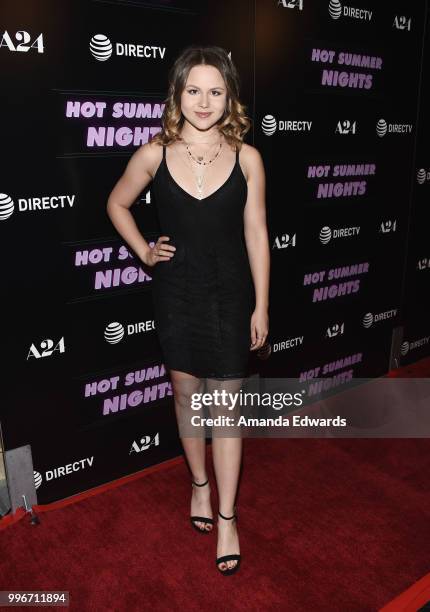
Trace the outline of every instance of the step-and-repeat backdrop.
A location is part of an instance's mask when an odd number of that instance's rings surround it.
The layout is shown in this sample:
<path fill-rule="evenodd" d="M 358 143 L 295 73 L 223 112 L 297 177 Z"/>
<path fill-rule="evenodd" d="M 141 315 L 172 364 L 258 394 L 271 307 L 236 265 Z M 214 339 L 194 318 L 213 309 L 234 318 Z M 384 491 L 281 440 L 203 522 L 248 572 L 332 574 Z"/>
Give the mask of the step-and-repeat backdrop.
<path fill-rule="evenodd" d="M 107 198 L 134 151 L 160 130 L 169 66 L 188 44 L 216 44 L 228 50 L 241 75 L 241 96 L 254 125 L 247 138 L 263 155 L 267 180 L 267 212 L 271 252 L 270 333 L 268 346 L 252 359 L 252 372 L 260 375 L 333 379 L 338 386 L 354 377 L 376 377 L 388 372 L 394 330 L 405 327 L 400 361 L 406 364 L 428 354 L 430 253 L 428 249 L 426 206 L 429 200 L 430 161 L 426 144 L 430 128 L 425 113 L 429 97 L 425 78 L 427 1 L 423 0 L 405 8 L 404 2 L 343 1 L 276 0 L 221 2 L 210 0 L 43 0 L 20 0 L 2 5 L 0 57 L 3 85 L 0 208 L 3 281 L 4 394 L 0 417 L 5 450 L 31 444 L 39 503 L 60 499 L 181 454 L 170 381 L 162 359 L 152 310 L 150 273 L 114 229 L 106 212 Z M 150 244 L 160 235 L 150 184 L 130 209 L 138 225 Z"/>

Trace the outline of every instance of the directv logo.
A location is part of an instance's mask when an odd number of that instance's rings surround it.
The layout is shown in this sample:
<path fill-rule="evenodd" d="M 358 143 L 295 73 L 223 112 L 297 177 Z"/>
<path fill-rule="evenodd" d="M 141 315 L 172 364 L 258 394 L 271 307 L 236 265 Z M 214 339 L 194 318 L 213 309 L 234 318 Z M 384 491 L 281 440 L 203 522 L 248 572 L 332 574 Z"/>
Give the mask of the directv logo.
<path fill-rule="evenodd" d="M 379 119 L 376 125 L 376 131 L 378 136 L 381 137 L 385 136 L 388 133 L 394 133 L 398 134 L 403 133 L 412 133 L 413 125 L 411 124 L 395 124 L 391 123 L 389 124 L 383 119 Z"/>
<path fill-rule="evenodd" d="M 397 314 L 397 309 L 393 309 L 388 311 L 387 311 L 373 315 L 372 313 L 368 313 L 364 315 L 362 322 L 363 326 L 367 328 L 371 327 L 374 323 L 377 323 L 395 317 Z"/>
<path fill-rule="evenodd" d="M 430 336 L 426 336 L 412 342 L 405 341 L 401 346 L 401 354 L 404 355 L 410 351 L 414 350 L 428 344 L 430 339 Z"/>
<path fill-rule="evenodd" d="M 421 168 L 417 171 L 417 183 L 421 185 L 425 183 L 427 179 L 427 174 L 425 169 Z M 1 200 L 2 195 L 0 193 L 0 202 Z"/>
<path fill-rule="evenodd" d="M 99 61 L 106 61 L 111 57 L 113 48 L 110 40 L 103 34 L 97 34 L 93 36 L 90 42 L 90 51 L 94 58 Z"/>
<path fill-rule="evenodd" d="M 276 130 L 288 132 L 310 132 L 312 128 L 312 121 L 304 119 L 296 119 L 276 120 L 274 116 L 270 115 L 265 115 L 261 124 L 263 133 L 268 136 L 274 134 Z"/>
<path fill-rule="evenodd" d="M 329 15 L 335 20 L 339 19 L 342 15 L 347 17 L 351 17 L 356 19 L 367 20 L 371 21 L 372 17 L 372 11 L 364 9 L 359 9 L 354 7 L 348 6 L 343 6 L 339 0 L 330 0 L 328 8 Z"/>
<path fill-rule="evenodd" d="M 34 477 L 35 488 L 38 489 L 42 483 L 42 476 L 39 472 L 35 471 L 33 471 Z"/>
<path fill-rule="evenodd" d="M 368 328 L 372 325 L 373 321 L 373 316 L 371 313 L 367 313 L 363 318 L 363 320 L 362 322 L 364 327 Z"/>
<path fill-rule="evenodd" d="M 277 128 L 277 122 L 275 118 L 271 115 L 267 115 L 263 118 L 262 123 L 262 130 L 265 135 L 270 136 L 274 134 Z"/>
<path fill-rule="evenodd" d="M 409 351 L 409 342 L 406 341 L 402 343 L 400 351 L 402 356 L 406 355 Z"/>
<path fill-rule="evenodd" d="M 387 132 L 387 128 L 388 129 L 386 121 L 383 119 L 379 119 L 376 125 L 376 131 L 378 136 L 381 137 L 385 136 Z"/>
<path fill-rule="evenodd" d="M 14 203 L 11 197 L 4 193 L 0 193 L 0 220 L 5 220 L 9 218 L 13 214 L 14 210 Z"/>
<path fill-rule="evenodd" d="M 119 342 L 123 339 L 125 333 L 124 328 L 122 324 L 118 322 L 113 322 L 109 324 L 105 327 L 104 337 L 107 342 L 111 344 L 115 344 Z"/>
<path fill-rule="evenodd" d="M 75 195 L 46 195 L 24 198 L 18 197 L 16 207 L 13 199 L 6 193 L 0 193 L 0 221 L 8 219 L 12 216 L 14 212 L 18 212 L 22 213 L 29 212 L 42 212 L 49 209 L 59 209 L 69 207 L 71 208 L 74 205 Z"/>
<path fill-rule="evenodd" d="M 82 470 L 93 466 L 94 455 L 74 462 L 69 464 L 48 470 L 45 473 L 45 481 L 48 482 L 54 479 L 61 478 L 73 473 L 74 472 Z M 35 470 L 33 471 L 35 487 L 37 490 L 41 485 L 43 481 L 43 477 L 42 474 Z"/>
<path fill-rule="evenodd" d="M 330 16 L 334 19 L 339 19 L 342 13 L 342 8 L 341 4 L 339 0 L 330 0 L 329 4 L 329 8 L 328 8 Z"/>
<path fill-rule="evenodd" d="M 110 344 L 117 344 L 123 339 L 126 333 L 125 327 L 119 322 L 111 322 L 106 327 L 104 331 L 104 339 Z M 149 332 L 155 329 L 155 324 L 154 320 L 149 320 L 145 321 L 139 321 L 135 323 L 131 323 L 127 324 L 127 335 L 130 336 L 135 334 Z"/>
<path fill-rule="evenodd" d="M 329 243 L 333 239 L 346 238 L 351 237 L 358 236 L 360 232 L 360 226 L 353 226 L 341 228 L 335 228 L 333 231 L 329 226 L 325 226 L 321 228 L 319 235 L 320 242 L 325 245 Z"/>
<path fill-rule="evenodd" d="M 157 58 L 164 59 L 166 51 L 165 47 L 138 44 L 124 43 L 117 42 L 114 47 L 109 38 L 103 34 L 96 34 L 91 38 L 89 46 L 92 56 L 98 61 L 106 61 L 112 56 L 114 49 L 117 56 L 122 56 L 144 58 Z"/>
<path fill-rule="evenodd" d="M 327 226 L 324 226 L 320 231 L 319 237 L 320 241 L 322 244 L 326 244 L 330 241 L 332 237 L 332 233 L 331 229 Z"/>

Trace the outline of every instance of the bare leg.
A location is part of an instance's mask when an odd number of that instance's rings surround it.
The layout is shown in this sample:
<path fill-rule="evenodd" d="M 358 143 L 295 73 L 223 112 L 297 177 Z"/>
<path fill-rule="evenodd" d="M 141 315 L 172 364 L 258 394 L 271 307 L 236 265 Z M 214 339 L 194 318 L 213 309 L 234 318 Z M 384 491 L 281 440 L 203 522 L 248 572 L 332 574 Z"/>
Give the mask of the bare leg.
<path fill-rule="evenodd" d="M 239 428 L 225 427 L 225 438 L 221 427 L 213 429 L 212 444 L 212 451 L 219 496 L 219 511 L 225 516 L 231 517 L 235 512 L 235 503 L 242 456 L 242 440 Z M 239 539 L 235 520 L 228 520 L 218 517 L 218 534 L 217 557 L 229 554 L 240 553 Z M 236 379 L 219 381 L 215 379 L 206 379 L 207 392 L 212 394 L 214 390 L 222 391 L 224 390 L 228 393 L 238 393 L 242 385 L 243 379 Z M 228 403 L 222 406 L 210 406 L 211 417 L 224 416 L 236 418 L 240 417 L 240 407 L 229 410 L 232 404 Z M 237 564 L 237 560 L 230 560 L 219 564 L 221 571 L 233 567 Z"/>
<path fill-rule="evenodd" d="M 189 418 L 196 414 L 191 408 L 191 397 L 193 393 L 203 393 L 205 380 L 178 370 L 169 370 L 173 388 L 175 408 L 179 431 L 186 458 L 191 472 L 192 478 L 196 483 L 201 484 L 207 480 L 206 463 L 206 447 L 204 431 L 199 435 L 197 431 L 190 431 Z M 210 483 L 202 487 L 193 487 L 190 512 L 192 516 L 205 516 L 209 518 L 213 518 L 210 501 Z M 213 528 L 211 524 L 195 521 L 197 527 L 209 531 Z"/>

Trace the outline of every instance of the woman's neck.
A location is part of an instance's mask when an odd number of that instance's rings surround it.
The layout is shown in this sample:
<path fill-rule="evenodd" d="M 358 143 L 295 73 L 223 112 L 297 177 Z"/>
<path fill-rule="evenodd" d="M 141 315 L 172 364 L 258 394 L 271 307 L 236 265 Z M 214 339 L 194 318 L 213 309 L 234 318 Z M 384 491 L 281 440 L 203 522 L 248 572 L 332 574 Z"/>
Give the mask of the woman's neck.
<path fill-rule="evenodd" d="M 200 132 L 196 130 L 192 130 L 184 128 L 180 134 L 181 140 L 188 144 L 192 144 L 201 145 L 199 144 L 213 145 L 218 143 L 223 140 L 223 136 L 217 128 L 212 128 L 204 132 Z"/>

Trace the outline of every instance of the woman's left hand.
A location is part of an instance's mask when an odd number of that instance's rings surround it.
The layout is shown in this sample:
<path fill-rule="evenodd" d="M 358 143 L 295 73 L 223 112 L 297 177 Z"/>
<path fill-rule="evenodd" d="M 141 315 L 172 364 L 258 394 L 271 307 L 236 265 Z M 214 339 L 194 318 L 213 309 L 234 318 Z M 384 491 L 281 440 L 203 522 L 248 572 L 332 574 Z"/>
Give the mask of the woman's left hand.
<path fill-rule="evenodd" d="M 268 322 L 269 320 L 267 310 L 263 309 L 255 309 L 252 315 L 251 320 L 251 342 L 252 342 L 250 350 L 258 350 L 265 344 L 268 333 Z"/>

